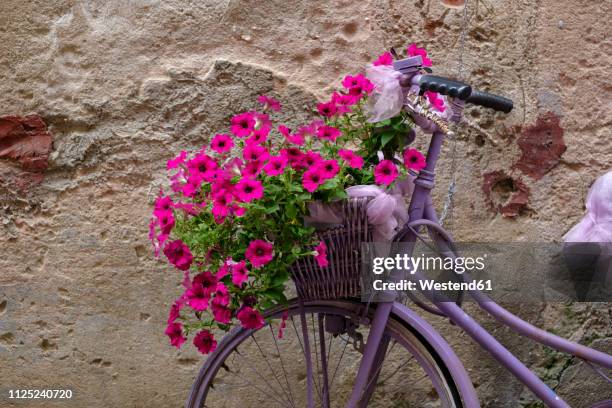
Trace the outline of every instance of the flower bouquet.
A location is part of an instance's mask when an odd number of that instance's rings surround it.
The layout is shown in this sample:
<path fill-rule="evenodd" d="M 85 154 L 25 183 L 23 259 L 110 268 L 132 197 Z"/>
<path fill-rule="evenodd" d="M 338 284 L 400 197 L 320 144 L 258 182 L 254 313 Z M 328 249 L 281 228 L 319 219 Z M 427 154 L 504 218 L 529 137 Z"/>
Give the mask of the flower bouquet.
<path fill-rule="evenodd" d="M 273 124 L 275 113 L 281 109 L 281 104 L 270 96 L 259 96 L 260 109 L 238 114 L 232 118 L 228 134 L 215 134 L 208 146 L 191 153 L 183 151 L 167 163 L 172 194 L 161 193 L 155 203 L 150 228 L 150 237 L 157 255 L 163 254 L 174 267 L 183 272 L 184 293 L 171 305 L 166 332 L 172 345 L 178 348 L 193 334 L 193 345 L 205 355 L 216 348 L 214 329 L 228 330 L 237 322 L 247 329 L 257 329 L 265 325 L 262 310 L 286 302 L 285 286 L 297 264 L 314 263 L 321 270 L 329 267 L 334 255 L 311 221 L 313 217 L 325 222 L 324 206 L 348 202 L 350 197 L 367 196 L 368 189 L 374 189 L 376 194 L 393 188 L 413 170 L 418 171 L 426 165 L 423 154 L 406 146 L 413 133 L 414 120 L 401 109 L 401 100 L 390 116 L 380 111 L 381 95 L 387 85 L 376 76 L 386 70 L 386 78 L 394 78 L 391 53 L 385 53 L 372 63 L 368 76 L 361 74 L 345 76 L 340 89 L 334 92 L 329 100 L 317 105 L 318 119 L 295 129 Z M 426 52 L 412 44 L 407 51 L 407 55 L 421 55 L 424 65 L 431 65 Z M 432 93 L 427 96 L 432 109 L 444 111 L 444 101 Z"/>

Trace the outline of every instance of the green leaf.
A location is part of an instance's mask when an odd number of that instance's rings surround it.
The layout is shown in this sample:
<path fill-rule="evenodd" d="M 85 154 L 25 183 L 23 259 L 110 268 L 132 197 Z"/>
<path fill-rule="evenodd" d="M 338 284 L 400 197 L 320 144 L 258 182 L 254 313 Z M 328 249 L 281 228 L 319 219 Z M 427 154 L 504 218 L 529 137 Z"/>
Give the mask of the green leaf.
<path fill-rule="evenodd" d="M 278 204 L 274 204 L 273 206 L 265 208 L 264 212 L 267 214 L 271 214 L 279 210 L 280 210 L 280 208 Z"/>
<path fill-rule="evenodd" d="M 394 138 L 395 134 L 393 133 L 384 133 L 381 138 L 381 147 L 384 147 Z"/>
<path fill-rule="evenodd" d="M 325 182 L 321 187 L 322 190 L 328 190 L 336 188 L 338 185 L 338 180 L 334 178 L 335 179 L 330 179 Z"/>
<path fill-rule="evenodd" d="M 298 210 L 296 206 L 292 203 L 287 203 L 289 204 L 285 205 L 285 214 L 287 218 L 292 219 L 296 217 Z"/>

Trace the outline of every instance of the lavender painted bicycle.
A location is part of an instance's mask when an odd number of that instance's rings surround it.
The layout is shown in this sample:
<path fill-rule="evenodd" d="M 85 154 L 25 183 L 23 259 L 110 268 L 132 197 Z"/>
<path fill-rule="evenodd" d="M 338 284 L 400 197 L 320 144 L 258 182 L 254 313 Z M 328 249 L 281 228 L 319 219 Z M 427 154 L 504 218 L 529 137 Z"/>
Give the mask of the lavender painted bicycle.
<path fill-rule="evenodd" d="M 269 310 L 267 317 L 271 323 L 256 331 L 237 328 L 224 337 L 216 351 L 209 356 L 193 385 L 186 407 L 243 407 L 259 405 L 263 407 L 413 407 L 479 407 L 479 401 L 469 376 L 456 354 L 436 330 L 408 306 L 398 301 L 364 303 L 359 300 L 359 242 L 368 242 L 369 232 L 361 201 L 352 201 L 344 206 L 351 224 L 339 232 L 331 231 L 324 236 L 337 259 L 331 260 L 335 267 L 323 274 L 314 264 L 304 263 L 296 266 L 292 272 L 299 296 L 282 309 Z M 454 256 L 454 247 L 450 235 L 441 227 L 430 196 L 434 183 L 434 170 L 444 139 L 449 133 L 448 124 L 434 116 L 418 103 L 418 95 L 428 89 L 452 97 L 453 116 L 450 121 L 459 122 L 464 103 L 472 103 L 508 113 L 512 108 L 512 102 L 506 98 L 472 90 L 468 85 L 443 78 L 421 74 L 421 58 L 417 56 L 394 62 L 394 68 L 402 73 L 400 80 L 406 99 L 404 108 L 410 110 L 418 127 L 432 135 L 425 167 L 418 175 L 409 208 L 410 221 L 393 239 L 411 252 L 425 230 L 440 252 Z M 570 406 L 461 308 L 459 302 L 441 301 L 430 293 L 424 293 L 431 303 L 413 297 L 415 304 L 434 314 L 445 316 L 462 329 L 532 391 L 547 406 L 557 408 Z M 514 331 L 539 343 L 584 360 L 612 385 L 604 370 L 612 370 L 612 356 L 564 339 L 535 327 L 504 309 L 481 292 L 469 291 L 477 304 L 497 320 Z M 596 403 L 593 408 L 612 408 L 612 399 Z M 611 385 L 604 392 L 602 399 L 612 397 Z"/>

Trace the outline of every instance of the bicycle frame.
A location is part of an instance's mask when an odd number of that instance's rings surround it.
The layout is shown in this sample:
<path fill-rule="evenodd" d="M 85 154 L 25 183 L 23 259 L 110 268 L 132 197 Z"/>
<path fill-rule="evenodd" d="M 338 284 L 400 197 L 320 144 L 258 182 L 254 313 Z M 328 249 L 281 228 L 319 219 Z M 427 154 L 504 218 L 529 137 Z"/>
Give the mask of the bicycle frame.
<path fill-rule="evenodd" d="M 570 407 L 561 398 L 517 358 L 471 317 L 456 303 L 447 301 L 443 302 L 433 300 L 434 305 L 455 324 L 463 329 L 472 339 L 489 353 L 549 407 L 558 408 Z M 468 292 L 476 301 L 478 305 L 496 319 L 521 335 L 560 351 L 568 353 L 587 361 L 612 370 L 612 356 L 579 344 L 567 340 L 540 329 L 521 319 L 497 304 L 483 293 L 476 291 Z M 427 155 L 425 169 L 421 171 L 415 181 L 415 187 L 409 207 L 409 224 L 415 225 L 423 222 L 440 233 L 433 239 L 443 248 L 453 241 L 450 236 L 439 224 L 438 219 L 430 194 L 434 184 L 435 168 L 445 136 L 441 131 L 434 131 Z M 363 393 L 372 375 L 377 372 L 376 362 L 383 337 L 384 330 L 391 313 L 407 319 L 414 314 L 408 307 L 398 302 L 386 302 L 379 304 L 376 310 L 348 407 L 351 408 L 364 406 L 362 402 Z M 463 395 L 463 403 L 468 408 L 479 407 L 478 400 L 467 373 L 461 363 L 451 359 L 451 361 L 445 361 Z M 412 251 L 417 238 L 414 228 L 407 224 L 400 233 L 402 243 L 408 244 L 408 252 Z M 612 401 L 608 401 L 598 407 L 612 407 Z M 416 279 L 422 278 L 417 271 Z"/>

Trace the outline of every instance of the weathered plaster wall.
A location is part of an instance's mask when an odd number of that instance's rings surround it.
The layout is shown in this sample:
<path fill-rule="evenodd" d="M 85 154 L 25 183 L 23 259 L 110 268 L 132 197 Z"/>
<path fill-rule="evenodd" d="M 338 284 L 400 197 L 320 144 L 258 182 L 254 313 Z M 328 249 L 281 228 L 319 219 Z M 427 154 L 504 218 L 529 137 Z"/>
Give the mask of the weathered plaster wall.
<path fill-rule="evenodd" d="M 284 112 L 289 123 L 307 119 L 314 99 L 321 97 L 346 73 L 356 71 L 386 48 L 416 41 L 429 49 L 438 73 L 453 75 L 458 69 L 461 13 L 444 9 L 437 0 L 399 1 L 296 1 L 66 0 L 38 1 L 4 0 L 0 5 L 0 116 L 20 116 L 0 120 L 0 388 L 66 387 L 75 390 L 75 400 L 56 406 L 125 407 L 179 407 L 202 359 L 189 348 L 178 353 L 168 346 L 163 329 L 168 303 L 178 291 L 176 274 L 152 257 L 146 236 L 151 200 L 163 181 L 163 163 L 181 149 L 199 147 L 236 112 L 253 106 L 256 94 L 276 94 L 288 108 Z M 456 206 L 452 224 L 455 235 L 462 240 L 557 240 L 582 216 L 584 195 L 595 177 L 612 167 L 612 140 L 610 136 L 610 40 L 607 34 L 610 2 L 567 0 L 472 0 L 463 58 L 463 78 L 479 88 L 494 90 L 514 98 L 516 109 L 507 117 L 473 107 L 467 115 L 471 123 L 459 134 Z M 612 398 L 612 390 L 581 364 L 534 347 L 501 329 L 494 331 L 513 351 L 535 368 L 576 407 L 596 400 L 595 393 Z M 612 323 L 609 304 L 512 306 L 519 315 L 578 341 L 612 351 Z M 446 337 L 457 347 L 487 407 L 520 406 L 532 400 L 519 384 L 452 328 L 444 328 Z M 441 204 L 450 175 L 448 158 L 442 160 L 437 199 Z M 533 160 L 532 150 L 547 160 Z M 480 315 L 491 330 L 496 325 Z M 13 406 L 0 399 L 0 406 Z"/>

